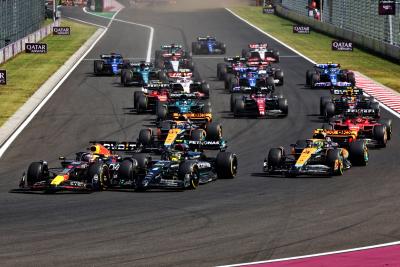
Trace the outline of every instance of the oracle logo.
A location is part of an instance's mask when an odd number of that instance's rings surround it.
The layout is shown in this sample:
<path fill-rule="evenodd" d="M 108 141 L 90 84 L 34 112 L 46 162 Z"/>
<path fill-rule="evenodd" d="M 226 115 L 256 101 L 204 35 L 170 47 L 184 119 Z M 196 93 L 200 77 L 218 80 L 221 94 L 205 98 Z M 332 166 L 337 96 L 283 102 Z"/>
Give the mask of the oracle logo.
<path fill-rule="evenodd" d="M 39 54 L 43 53 L 47 53 L 47 44 L 45 43 L 25 43 L 25 52 L 28 53 L 39 53 Z"/>
<path fill-rule="evenodd" d="M 333 51 L 353 51 L 353 43 L 349 41 L 335 40 L 333 40 L 331 46 Z"/>

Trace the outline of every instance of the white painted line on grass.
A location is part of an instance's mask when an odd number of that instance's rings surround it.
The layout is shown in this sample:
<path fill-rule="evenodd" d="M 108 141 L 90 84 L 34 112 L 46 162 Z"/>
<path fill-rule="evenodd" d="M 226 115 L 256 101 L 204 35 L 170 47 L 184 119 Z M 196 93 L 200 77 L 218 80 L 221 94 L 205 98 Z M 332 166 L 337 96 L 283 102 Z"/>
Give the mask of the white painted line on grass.
<path fill-rule="evenodd" d="M 146 56 L 146 62 L 150 62 L 151 60 L 152 47 L 153 43 L 154 33 L 154 28 L 148 25 L 142 24 L 124 20 L 118 19 L 114 19 L 114 21 L 129 24 L 146 28 L 150 31 L 148 43 L 148 48 Z M 84 6 L 83 11 L 88 14 L 106 19 L 110 19 L 107 17 L 103 16 L 90 12 L 88 12 Z"/>
<path fill-rule="evenodd" d="M 110 21 L 108 25 L 100 35 L 89 48 L 72 67 L 57 84 L 43 100 L 39 104 L 27 118 L 23 122 L 14 132 L 4 143 L 0 148 L 0 159 L 5 152 L 13 142 L 25 128 L 32 120 L 41 109 L 48 101 L 61 86 L 70 75 L 92 49 L 105 34 L 115 17 L 119 13 L 119 9 L 113 16 Z"/>
<path fill-rule="evenodd" d="M 304 58 L 305 59 L 313 64 L 317 64 L 317 63 L 308 57 L 298 51 L 290 46 L 281 41 L 275 37 L 264 31 L 260 28 L 248 21 L 244 19 L 238 15 L 228 8 L 224 8 L 234 16 L 260 32 L 274 40 L 285 47 Z M 400 118 L 400 114 L 390 108 L 383 103 L 379 101 L 378 101 L 382 107 L 395 116 L 395 117 Z"/>

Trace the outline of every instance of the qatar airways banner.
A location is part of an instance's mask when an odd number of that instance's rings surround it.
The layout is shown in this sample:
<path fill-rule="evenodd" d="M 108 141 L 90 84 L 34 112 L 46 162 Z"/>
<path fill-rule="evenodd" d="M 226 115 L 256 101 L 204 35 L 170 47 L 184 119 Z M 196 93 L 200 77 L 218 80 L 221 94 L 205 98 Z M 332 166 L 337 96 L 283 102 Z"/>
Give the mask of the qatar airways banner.
<path fill-rule="evenodd" d="M 353 43 L 349 41 L 339 40 L 333 40 L 331 46 L 332 50 L 335 51 L 348 51 L 352 52 L 353 50 Z"/>

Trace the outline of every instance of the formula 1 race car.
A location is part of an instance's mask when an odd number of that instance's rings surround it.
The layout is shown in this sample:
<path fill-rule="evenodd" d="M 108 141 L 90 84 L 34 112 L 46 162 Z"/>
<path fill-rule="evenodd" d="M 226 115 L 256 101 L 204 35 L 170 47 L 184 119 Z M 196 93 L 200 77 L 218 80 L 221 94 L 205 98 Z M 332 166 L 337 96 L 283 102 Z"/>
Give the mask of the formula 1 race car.
<path fill-rule="evenodd" d="M 94 63 L 94 74 L 97 75 L 116 75 L 120 74 L 121 70 L 128 64 L 129 64 L 129 61 L 123 60 L 123 59 L 122 55 L 114 53 L 110 53 L 112 54 L 104 54 L 100 55 L 100 60 L 95 60 Z"/>
<path fill-rule="evenodd" d="M 60 157 L 61 163 L 61 167 L 49 168 L 47 161 L 32 162 L 29 166 L 27 172 L 23 174 L 20 183 L 20 188 L 12 192 L 40 191 L 47 193 L 53 193 L 61 191 L 67 191 L 86 192 L 99 191 L 105 189 L 111 178 L 114 174 L 114 170 L 118 168 L 120 159 L 118 155 L 114 155 L 104 146 L 98 143 L 95 143 L 90 147 L 90 151 L 76 153 L 76 159 L 67 159 Z M 126 144 L 125 151 L 131 151 L 135 149 L 136 145 Z"/>
<path fill-rule="evenodd" d="M 228 90 L 232 93 L 239 92 L 247 88 L 260 87 L 269 87 L 273 91 L 275 87 L 275 83 L 279 83 L 281 81 L 278 79 L 274 79 L 274 77 L 269 75 L 266 70 L 260 70 L 256 67 L 249 67 L 239 70 L 239 71 L 237 76 L 227 75 L 228 83 L 227 81 Z M 283 73 L 282 76 L 283 79 Z"/>
<path fill-rule="evenodd" d="M 283 147 L 269 149 L 268 157 L 264 161 L 264 172 L 273 175 L 279 174 L 288 177 L 295 177 L 301 175 L 326 175 L 331 176 L 338 175 L 342 175 L 344 170 L 349 168 L 353 165 L 359 165 L 363 166 L 367 164 L 368 160 L 368 150 L 364 142 L 360 140 L 351 143 L 348 149 L 341 148 L 335 143 L 328 139 L 309 139 L 305 140 L 299 140 L 294 144 L 291 145 L 291 153 L 288 155 Z"/>
<path fill-rule="evenodd" d="M 178 72 L 168 72 L 167 75 L 170 82 L 171 87 L 174 92 L 181 93 L 197 93 L 199 97 L 204 99 L 208 99 L 210 92 L 210 88 L 209 84 L 205 81 L 197 81 L 193 80 L 193 73 L 188 69 L 182 69 Z"/>
<path fill-rule="evenodd" d="M 354 73 L 352 71 L 340 69 L 340 64 L 330 63 L 325 64 L 316 64 L 313 70 L 308 70 L 306 73 L 306 84 L 312 88 L 323 87 L 327 87 L 331 88 L 333 86 L 339 85 L 340 83 L 347 82 L 350 86 L 354 86 L 356 82 Z"/>
<path fill-rule="evenodd" d="M 314 131 L 314 136 L 317 135 L 329 137 L 343 147 L 347 147 L 352 142 L 356 140 L 364 140 L 368 146 L 379 147 L 385 147 L 389 139 L 390 141 L 392 134 L 392 121 L 389 119 L 382 119 L 376 120 L 375 118 L 365 117 L 355 114 L 353 110 L 345 113 L 345 116 L 339 116 L 332 118 L 330 122 L 322 125 L 322 129 L 318 129 Z M 351 111 L 353 114 L 349 115 Z"/>
<path fill-rule="evenodd" d="M 156 112 L 157 106 L 159 102 L 164 102 L 168 101 L 170 92 L 171 92 L 171 87 L 169 83 L 151 83 L 143 87 L 143 91 L 134 91 L 134 107 L 137 113 L 139 114 L 147 112 Z"/>
<path fill-rule="evenodd" d="M 126 65 L 124 69 L 122 69 L 121 74 L 121 84 L 125 86 L 132 86 L 130 85 L 139 86 L 144 86 L 150 83 L 155 82 L 167 82 L 167 77 L 165 72 L 159 69 L 154 68 L 152 64 L 144 62 L 138 63 L 130 63 Z"/>
<path fill-rule="evenodd" d="M 270 91 L 261 87 L 262 88 L 253 89 L 249 95 L 231 95 L 231 111 L 233 111 L 234 117 L 251 116 L 264 117 L 268 115 L 288 116 L 288 103 L 286 98 L 276 96 L 271 94 Z"/>
<path fill-rule="evenodd" d="M 339 88 L 335 88 L 331 90 L 332 97 L 320 97 L 320 115 L 327 119 L 331 118 L 335 115 L 343 114 L 345 112 L 350 112 L 363 114 L 366 116 L 372 116 L 376 118 L 380 117 L 380 107 L 378 102 L 372 97 L 363 95 L 363 90 L 359 88 L 349 86 L 351 87 Z"/>
<path fill-rule="evenodd" d="M 212 121 L 212 113 L 211 105 L 209 101 L 203 102 L 195 93 L 189 94 L 182 93 L 180 94 L 170 94 L 170 100 L 157 106 L 156 117 L 157 115 L 157 121 L 161 121 L 165 120 L 169 118 L 176 120 L 185 120 L 190 119 L 193 123 L 198 124 L 206 124 Z"/>
<path fill-rule="evenodd" d="M 224 59 L 225 63 L 218 63 L 217 66 L 217 79 L 220 80 L 225 80 L 226 75 L 229 74 L 235 74 L 239 69 L 247 67 L 246 66 L 247 59 L 243 57 L 238 56 L 236 57 L 232 57 L 226 58 Z"/>
<path fill-rule="evenodd" d="M 264 43 L 261 43 L 257 44 L 253 43 L 248 45 L 248 49 L 242 49 L 242 57 L 246 58 L 249 60 L 259 60 L 267 62 L 272 62 L 279 63 L 280 60 L 279 51 L 271 49 L 268 49 L 268 44 Z"/>
<path fill-rule="evenodd" d="M 192 42 L 192 53 L 196 55 L 203 54 L 225 54 L 226 52 L 226 45 L 222 42 L 216 41 L 215 37 L 207 36 L 205 37 L 198 37 L 196 42 Z"/>
<path fill-rule="evenodd" d="M 238 160 L 236 154 L 229 152 L 219 152 L 216 157 L 208 157 L 203 151 L 195 152 L 189 150 L 189 146 L 182 144 L 177 144 L 171 149 L 166 150 L 162 153 L 161 160 L 153 160 L 151 156 L 147 154 L 141 153 L 125 158 L 119 166 L 117 179 L 111 179 L 111 185 L 115 187 L 129 188 L 133 188 L 137 191 L 145 191 L 151 189 L 178 189 L 182 190 L 189 189 L 196 189 L 200 184 L 204 184 L 219 179 L 231 179 L 235 177 L 237 172 Z M 206 140 L 202 146 L 207 147 Z"/>
<path fill-rule="evenodd" d="M 194 141 L 219 141 L 214 144 L 222 151 L 226 149 L 226 141 L 222 137 L 222 127 L 220 124 L 212 122 L 209 124 L 203 126 L 203 128 L 189 120 L 178 121 L 170 120 L 160 121 L 156 130 L 150 129 L 142 129 L 136 142 L 145 148 L 152 147 L 160 147 L 167 148 L 171 147 L 178 142 L 182 142 L 191 140 Z"/>

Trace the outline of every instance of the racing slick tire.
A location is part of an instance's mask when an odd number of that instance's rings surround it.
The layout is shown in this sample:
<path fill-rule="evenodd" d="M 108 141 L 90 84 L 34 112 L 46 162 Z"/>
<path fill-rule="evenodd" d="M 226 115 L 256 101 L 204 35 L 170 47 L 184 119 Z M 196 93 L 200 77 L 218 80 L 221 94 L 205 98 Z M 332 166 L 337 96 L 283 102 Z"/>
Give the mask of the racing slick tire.
<path fill-rule="evenodd" d="M 221 81 L 224 80 L 225 77 L 227 72 L 226 64 L 224 63 L 218 63 L 217 66 L 217 79 Z"/>
<path fill-rule="evenodd" d="M 210 94 L 210 85 L 206 82 L 202 82 L 201 85 L 201 91 L 204 95 L 204 97 L 208 99 Z"/>
<path fill-rule="evenodd" d="M 206 129 L 206 139 L 212 141 L 219 141 L 222 137 L 222 126 L 219 124 L 215 122 L 213 122 L 209 124 Z"/>
<path fill-rule="evenodd" d="M 320 98 L 320 115 L 323 116 L 324 116 L 324 113 L 325 107 L 327 103 L 331 102 L 331 98 L 329 97 L 324 96 Z"/>
<path fill-rule="evenodd" d="M 157 105 L 156 110 L 157 121 L 162 121 L 167 118 L 168 113 L 168 109 L 167 106 L 163 105 L 162 101 L 161 103 L 160 101 Z"/>
<path fill-rule="evenodd" d="M 220 179 L 232 179 L 235 177 L 237 173 L 238 161 L 236 154 L 229 152 L 220 152 L 217 154 L 216 161 L 216 168 L 217 178 Z"/>
<path fill-rule="evenodd" d="M 197 49 L 196 51 L 197 47 L 197 42 L 192 42 L 192 54 L 196 55 L 197 53 Z"/>
<path fill-rule="evenodd" d="M 306 85 L 309 86 L 311 85 L 311 76 L 316 72 L 313 70 L 307 70 L 306 75 Z"/>
<path fill-rule="evenodd" d="M 224 82 L 224 88 L 227 90 L 229 90 L 229 82 L 234 75 L 230 73 L 229 73 L 225 75 Z"/>
<path fill-rule="evenodd" d="M 352 86 L 355 86 L 356 82 L 355 78 L 355 74 L 352 72 L 347 72 L 346 77 L 347 82 L 351 83 Z"/>
<path fill-rule="evenodd" d="M 284 83 L 284 74 L 282 70 L 276 70 L 275 73 L 275 79 L 278 79 L 279 81 L 277 85 L 283 85 Z"/>
<path fill-rule="evenodd" d="M 243 58 L 247 58 L 249 56 L 249 52 L 248 49 L 242 49 L 242 50 L 241 54 Z"/>
<path fill-rule="evenodd" d="M 184 189 L 190 190 L 194 190 L 195 189 L 199 186 L 200 176 L 198 170 L 198 168 L 195 162 L 188 160 L 190 161 L 185 161 L 180 164 L 178 172 L 178 178 L 183 181 L 184 186 L 183 184 Z"/>
<path fill-rule="evenodd" d="M 390 140 L 391 139 L 392 131 L 392 121 L 391 119 L 383 118 L 381 119 L 379 119 L 378 122 L 379 123 L 386 126 L 387 136 L 387 140 Z"/>
<path fill-rule="evenodd" d="M 330 149 L 327 151 L 326 158 L 326 163 L 331 169 L 331 174 L 335 176 L 339 176 L 343 175 L 344 167 L 343 160 L 341 154 L 340 149 Z"/>
<path fill-rule="evenodd" d="M 373 128 L 373 137 L 377 142 L 379 147 L 386 147 L 387 141 L 387 130 L 385 125 L 375 125 Z"/>
<path fill-rule="evenodd" d="M 207 136 L 206 131 L 205 131 L 202 129 L 196 129 L 191 132 L 191 140 L 196 141 L 201 141 L 205 140 Z"/>
<path fill-rule="evenodd" d="M 267 167 L 269 171 L 273 171 L 281 166 L 284 160 L 284 150 L 281 148 L 271 148 L 268 153 L 267 162 Z"/>
<path fill-rule="evenodd" d="M 316 86 L 314 85 L 320 81 L 320 77 L 317 73 L 313 73 L 310 80 L 310 86 L 311 88 L 315 88 Z"/>
<path fill-rule="evenodd" d="M 232 112 L 234 111 L 235 103 L 237 99 L 242 99 L 242 95 L 235 94 L 231 94 L 230 101 L 230 111 Z"/>
<path fill-rule="evenodd" d="M 141 95 L 138 99 L 137 106 L 136 110 L 138 114 L 141 114 L 147 111 L 148 104 L 148 100 L 147 96 L 143 95 Z"/>
<path fill-rule="evenodd" d="M 45 176 L 46 171 L 46 167 L 43 162 L 32 162 L 29 166 L 27 172 L 26 179 L 28 187 L 29 186 L 33 186 L 35 183 L 40 181 L 44 179 L 46 175 Z"/>
<path fill-rule="evenodd" d="M 237 78 L 236 77 L 232 75 L 228 81 L 228 89 L 230 93 L 234 93 L 235 91 L 233 90 L 234 88 L 239 86 L 239 82 Z"/>
<path fill-rule="evenodd" d="M 120 83 L 125 86 L 126 82 L 126 72 L 129 70 L 125 69 L 122 69 L 121 72 L 121 78 Z"/>
<path fill-rule="evenodd" d="M 149 165 L 151 161 L 149 154 L 143 153 L 137 153 L 132 156 L 133 159 L 136 160 L 137 164 L 138 171 L 145 172 Z"/>
<path fill-rule="evenodd" d="M 134 108 L 137 109 L 138 109 L 138 101 L 140 97 L 141 96 L 143 95 L 144 97 L 144 93 L 141 91 L 135 91 L 134 94 Z"/>
<path fill-rule="evenodd" d="M 362 140 L 354 140 L 356 141 L 350 143 L 349 146 L 349 159 L 352 165 L 357 166 L 366 166 L 368 162 L 369 154 L 368 155 L 368 150 L 364 141 Z"/>
<path fill-rule="evenodd" d="M 283 116 L 287 116 L 288 114 L 288 102 L 286 98 L 279 98 L 278 101 L 278 107 L 281 112 Z"/>
<path fill-rule="evenodd" d="M 110 182 L 110 178 L 108 166 L 101 162 L 93 162 L 89 167 L 87 173 L 87 182 L 91 184 L 92 186 L 92 190 L 97 191 L 101 191 L 105 189 L 109 184 Z"/>
<path fill-rule="evenodd" d="M 153 143 L 153 138 L 152 133 L 150 129 L 141 129 L 139 133 L 139 135 L 137 140 L 138 144 L 144 146 L 144 147 L 148 147 L 152 145 Z"/>
<path fill-rule="evenodd" d="M 275 89 L 275 81 L 273 77 L 269 76 L 266 81 L 266 86 L 273 88 L 272 89 L 273 92 Z"/>
<path fill-rule="evenodd" d="M 136 173 L 137 173 L 138 162 L 135 159 L 131 158 L 124 159 L 121 163 L 120 163 L 117 174 L 119 180 L 129 181 L 133 181 Z"/>
<path fill-rule="evenodd" d="M 279 63 L 280 61 L 280 55 L 279 51 L 275 50 L 273 52 L 273 58 L 275 58 L 275 63 Z"/>
<path fill-rule="evenodd" d="M 94 74 L 97 75 L 102 74 L 103 72 L 104 66 L 104 62 L 101 60 L 95 60 L 94 63 Z"/>
<path fill-rule="evenodd" d="M 243 99 L 237 99 L 235 102 L 234 107 L 234 111 L 233 109 L 234 115 L 234 117 L 239 117 L 245 110 L 245 103 Z"/>
<path fill-rule="evenodd" d="M 326 103 L 326 104 L 324 108 L 324 112 L 323 113 L 325 118 L 328 119 L 332 118 L 335 114 L 335 107 L 334 103 L 330 102 Z"/>
<path fill-rule="evenodd" d="M 374 116 L 377 118 L 381 117 L 380 116 L 380 107 L 378 102 L 373 102 L 370 104 L 370 108 L 374 110 Z"/>

